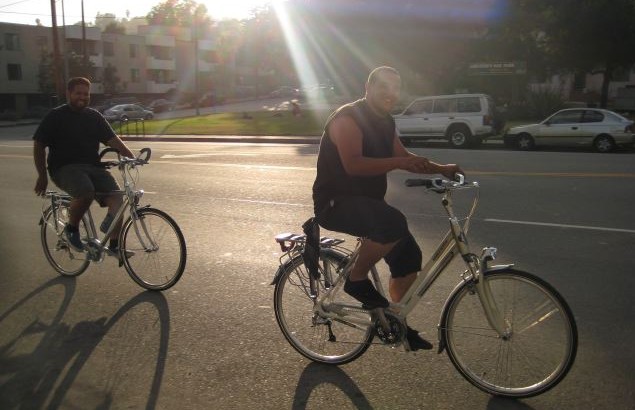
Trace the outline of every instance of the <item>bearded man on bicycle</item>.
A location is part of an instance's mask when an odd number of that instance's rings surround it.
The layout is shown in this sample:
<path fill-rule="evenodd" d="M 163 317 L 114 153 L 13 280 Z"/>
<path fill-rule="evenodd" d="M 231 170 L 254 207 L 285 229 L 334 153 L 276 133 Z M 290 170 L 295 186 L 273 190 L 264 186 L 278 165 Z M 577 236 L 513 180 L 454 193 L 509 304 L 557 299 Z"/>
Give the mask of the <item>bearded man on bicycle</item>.
<path fill-rule="evenodd" d="M 401 79 L 397 70 L 391 67 L 383 66 L 375 69 L 369 75 L 365 88 L 365 97 L 337 109 L 328 119 L 321 139 L 317 162 L 317 174 L 313 187 L 314 210 L 317 222 L 326 229 L 364 238 L 360 248 L 359 256 L 344 287 L 345 292 L 359 301 L 368 309 L 389 307 L 389 302 L 376 290 L 367 276 L 370 268 L 383 258 L 390 268 L 389 294 L 394 302 L 399 302 L 416 278 L 422 263 L 422 252 L 409 230 L 405 216 L 398 210 L 385 202 L 388 171 L 400 169 L 416 173 L 441 174 L 449 178 L 463 171 L 455 164 L 441 165 L 407 151 L 397 136 L 395 124 L 391 112 L 399 98 Z M 417 331 L 408 327 L 407 338 L 411 349 L 429 349 L 433 346 L 418 335 Z"/>
<path fill-rule="evenodd" d="M 110 125 L 98 111 L 88 107 L 90 100 L 90 80 L 82 77 L 74 77 L 68 81 L 66 94 L 67 103 L 53 109 L 45 116 L 33 136 L 34 146 L 33 156 L 38 176 L 34 190 L 37 195 L 44 195 L 48 184 L 47 168 L 53 182 L 60 188 L 72 196 L 68 223 L 64 229 L 64 238 L 71 247 L 77 251 L 83 251 L 85 247 L 81 241 L 78 227 L 81 219 L 95 198 L 96 191 L 101 194 L 120 190 L 116 181 L 108 171 L 99 165 L 99 144 L 102 143 L 119 151 L 121 155 L 132 158 L 135 156 L 116 134 Z M 100 229 L 105 232 L 122 203 L 121 194 L 99 195 L 97 200 L 101 206 L 108 208 L 108 214 Z M 121 223 L 120 220 L 113 233 L 109 248 L 115 252 L 118 248 L 118 235 Z M 45 152 L 48 147 L 48 158 Z"/>

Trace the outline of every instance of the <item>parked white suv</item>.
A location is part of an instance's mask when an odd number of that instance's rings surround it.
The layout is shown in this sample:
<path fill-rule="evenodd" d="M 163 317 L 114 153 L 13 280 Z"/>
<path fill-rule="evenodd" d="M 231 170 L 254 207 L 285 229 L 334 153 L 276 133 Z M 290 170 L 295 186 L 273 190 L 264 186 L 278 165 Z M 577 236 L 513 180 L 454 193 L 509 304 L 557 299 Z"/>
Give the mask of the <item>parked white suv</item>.
<path fill-rule="evenodd" d="M 479 145 L 485 137 L 495 135 L 502 129 L 503 123 L 496 116 L 494 101 L 490 96 L 483 94 L 456 94 L 452 95 L 433 96 L 417 98 L 400 114 L 394 115 L 398 134 L 402 141 L 406 143 L 416 139 L 447 139 L 453 147 L 460 148 Z"/>

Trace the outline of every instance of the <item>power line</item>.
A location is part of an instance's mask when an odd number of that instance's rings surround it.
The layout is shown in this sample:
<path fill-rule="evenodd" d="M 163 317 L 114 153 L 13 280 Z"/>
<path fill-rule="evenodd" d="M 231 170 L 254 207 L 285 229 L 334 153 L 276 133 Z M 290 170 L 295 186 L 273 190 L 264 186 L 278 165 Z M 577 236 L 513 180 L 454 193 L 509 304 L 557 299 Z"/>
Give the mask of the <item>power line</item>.
<path fill-rule="evenodd" d="M 26 2 L 32 0 L 22 0 L 20 1 L 16 1 L 18 2 L 11 3 L 4 5 L 0 5 L 0 8 L 10 7 L 11 6 Z"/>

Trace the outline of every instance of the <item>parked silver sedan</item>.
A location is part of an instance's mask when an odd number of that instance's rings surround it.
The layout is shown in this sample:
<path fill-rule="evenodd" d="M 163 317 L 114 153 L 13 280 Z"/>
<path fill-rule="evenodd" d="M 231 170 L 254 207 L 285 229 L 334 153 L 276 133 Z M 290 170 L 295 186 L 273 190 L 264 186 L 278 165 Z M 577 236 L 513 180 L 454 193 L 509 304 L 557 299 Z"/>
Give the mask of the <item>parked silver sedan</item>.
<path fill-rule="evenodd" d="M 140 119 L 147 120 L 152 119 L 154 115 L 152 111 L 146 109 L 139 105 L 135 104 L 119 104 L 121 105 L 116 105 L 104 111 L 103 116 L 109 121 L 125 121 L 135 119 Z"/>
<path fill-rule="evenodd" d="M 531 150 L 538 146 L 567 146 L 571 147 L 584 146 L 592 147 L 599 152 L 610 152 L 618 146 L 632 146 L 635 142 L 633 121 L 609 110 L 592 108 L 575 108 L 558 111 L 540 123 L 520 126 L 510 128 L 504 135 L 504 141 L 506 145 L 515 147 L 521 150 Z"/>

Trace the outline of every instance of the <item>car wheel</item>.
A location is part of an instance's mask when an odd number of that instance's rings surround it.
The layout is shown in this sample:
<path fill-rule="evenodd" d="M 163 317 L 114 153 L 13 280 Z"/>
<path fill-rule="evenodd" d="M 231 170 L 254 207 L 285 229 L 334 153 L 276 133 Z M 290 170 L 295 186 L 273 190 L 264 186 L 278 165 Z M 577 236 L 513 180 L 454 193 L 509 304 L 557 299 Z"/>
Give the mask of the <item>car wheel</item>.
<path fill-rule="evenodd" d="M 615 148 L 615 144 L 611 136 L 607 135 L 600 135 L 594 140 L 593 145 L 596 151 L 603 153 L 611 152 Z"/>
<path fill-rule="evenodd" d="M 129 118 L 127 117 L 129 116 L 123 115 L 120 117 L 120 121 L 128 121 Z"/>
<path fill-rule="evenodd" d="M 153 115 L 152 114 L 148 114 L 145 116 L 145 120 L 149 120 L 153 118 Z"/>
<path fill-rule="evenodd" d="M 451 145 L 455 148 L 466 148 L 468 145 L 472 137 L 470 130 L 465 126 L 460 125 L 451 127 L 448 132 L 448 139 Z"/>
<path fill-rule="evenodd" d="M 516 146 L 519 150 L 523 150 L 526 151 L 534 149 L 535 145 L 534 139 L 533 138 L 530 134 L 524 133 L 522 134 L 521 134 L 517 137 Z"/>

